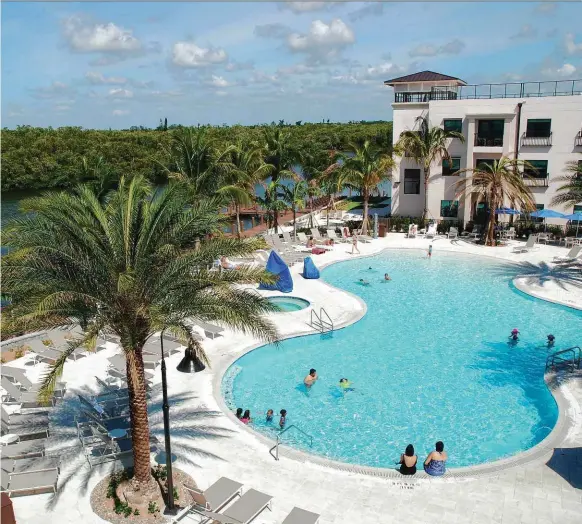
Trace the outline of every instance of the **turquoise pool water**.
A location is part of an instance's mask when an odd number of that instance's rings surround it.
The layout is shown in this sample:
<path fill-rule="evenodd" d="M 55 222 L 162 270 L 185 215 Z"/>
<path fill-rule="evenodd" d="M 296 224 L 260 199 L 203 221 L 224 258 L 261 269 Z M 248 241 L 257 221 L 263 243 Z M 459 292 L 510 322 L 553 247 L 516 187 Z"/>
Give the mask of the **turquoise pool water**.
<path fill-rule="evenodd" d="M 275 297 L 268 298 L 268 301 L 280 308 L 281 312 L 290 312 L 299 311 L 308 307 L 309 307 L 310 303 L 309 301 L 296 297 L 277 296 Z"/>
<path fill-rule="evenodd" d="M 420 460 L 432 449 L 436 440 L 443 440 L 449 453 L 449 467 L 474 465 L 513 455 L 533 446 L 547 436 L 557 420 L 557 407 L 542 378 L 548 349 L 539 347 L 550 332 L 556 336 L 556 350 L 580 343 L 582 313 L 535 299 L 515 291 L 510 282 L 516 271 L 512 266 L 466 255 L 436 253 L 430 261 L 418 250 L 389 251 L 372 258 L 352 260 L 326 267 L 321 276 L 328 282 L 362 297 L 369 309 L 362 320 L 329 336 L 312 335 L 286 340 L 278 347 L 266 345 L 245 355 L 229 368 L 223 380 L 223 391 L 228 407 L 250 409 L 256 430 L 274 438 L 277 428 L 263 422 L 266 409 L 288 409 L 287 425 L 295 424 L 314 437 L 313 448 L 295 431 L 285 433 L 284 443 L 336 460 L 375 467 L 391 467 L 409 442 L 414 445 Z M 317 368 L 320 378 L 308 393 L 301 384 L 310 367 Z M 351 379 L 355 390 L 342 393 L 337 384 L 342 376 Z M 521 331 L 521 338 L 516 346 L 508 346 L 508 335 L 515 326 Z M 384 272 L 388 272 L 393 281 L 383 282 Z M 360 277 L 370 282 L 369 287 L 359 284 Z"/>

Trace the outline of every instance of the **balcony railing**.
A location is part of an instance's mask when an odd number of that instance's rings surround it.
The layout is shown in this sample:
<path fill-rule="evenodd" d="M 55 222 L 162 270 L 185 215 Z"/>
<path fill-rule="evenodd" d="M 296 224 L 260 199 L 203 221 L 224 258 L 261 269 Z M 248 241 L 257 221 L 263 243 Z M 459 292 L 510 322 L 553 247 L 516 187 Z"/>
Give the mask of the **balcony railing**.
<path fill-rule="evenodd" d="M 492 138 L 488 137 L 484 137 L 478 136 L 478 133 L 475 134 L 474 146 L 479 147 L 503 147 L 503 137 Z"/>
<path fill-rule="evenodd" d="M 523 179 L 526 186 L 533 187 L 548 187 L 549 181 L 549 174 L 545 173 L 547 174 L 524 175 Z"/>
<path fill-rule="evenodd" d="M 581 131 L 576 135 L 575 140 L 575 146 L 582 146 L 582 131 Z"/>
<path fill-rule="evenodd" d="M 552 146 L 552 132 L 547 136 L 534 136 L 528 135 L 524 132 L 521 138 L 521 146 Z"/>

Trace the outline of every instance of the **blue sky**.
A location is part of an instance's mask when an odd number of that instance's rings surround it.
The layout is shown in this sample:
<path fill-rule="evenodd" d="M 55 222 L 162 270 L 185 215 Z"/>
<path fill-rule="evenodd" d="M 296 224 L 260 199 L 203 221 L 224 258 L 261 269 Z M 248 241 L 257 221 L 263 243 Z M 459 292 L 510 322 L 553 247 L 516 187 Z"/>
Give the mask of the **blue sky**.
<path fill-rule="evenodd" d="M 382 85 L 384 80 L 425 69 L 460 77 L 469 83 L 582 78 L 582 3 L 358 3 L 316 2 L 123 3 L 2 3 L 2 126 L 11 128 L 17 125 L 58 126 L 74 125 L 89 128 L 125 128 L 135 125 L 154 127 L 166 116 L 170 124 L 249 124 L 282 120 L 292 121 L 338 121 L 391 119 L 392 90 Z"/>

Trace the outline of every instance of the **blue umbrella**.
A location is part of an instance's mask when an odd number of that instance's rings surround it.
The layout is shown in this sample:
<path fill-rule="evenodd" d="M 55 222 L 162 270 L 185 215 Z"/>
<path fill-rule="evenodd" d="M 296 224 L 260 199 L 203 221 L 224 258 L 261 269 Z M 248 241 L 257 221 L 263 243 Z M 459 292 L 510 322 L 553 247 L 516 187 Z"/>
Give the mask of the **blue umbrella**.
<path fill-rule="evenodd" d="M 559 212 L 548 209 L 544 209 L 530 213 L 531 217 L 539 218 L 543 218 L 545 226 L 544 229 L 545 231 L 547 228 L 546 218 L 565 218 L 564 214 Z"/>
<path fill-rule="evenodd" d="M 500 214 L 513 215 L 517 215 L 521 214 L 521 212 L 511 208 L 503 207 L 495 210 L 495 214 L 499 215 Z"/>
<path fill-rule="evenodd" d="M 576 212 L 568 215 L 564 215 L 563 218 L 573 221 L 577 221 L 576 232 L 576 237 L 578 234 L 579 227 L 581 220 L 582 222 L 582 212 Z"/>

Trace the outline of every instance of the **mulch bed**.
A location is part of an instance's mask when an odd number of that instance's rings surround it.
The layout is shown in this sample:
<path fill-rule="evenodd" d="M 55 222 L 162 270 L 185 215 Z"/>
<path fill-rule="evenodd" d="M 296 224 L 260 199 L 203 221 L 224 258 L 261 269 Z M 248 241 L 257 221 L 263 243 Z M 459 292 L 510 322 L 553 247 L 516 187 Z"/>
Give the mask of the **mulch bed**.
<path fill-rule="evenodd" d="M 166 517 L 163 513 L 165 506 L 164 500 L 160 489 L 158 500 L 156 500 L 159 511 L 153 514 L 148 512 L 148 503 L 142 505 L 130 504 L 132 509 L 139 511 L 139 515 L 132 514 L 126 517 L 122 514 L 115 513 L 115 506 L 113 498 L 107 498 L 107 494 L 111 476 L 109 475 L 97 484 L 91 494 L 90 501 L 93 512 L 103 519 L 114 524 L 128 523 L 132 522 L 147 523 L 158 523 L 170 520 L 171 516 Z M 190 476 L 177 468 L 173 468 L 174 487 L 178 490 L 178 499 L 174 499 L 176 507 L 184 507 L 191 502 L 191 498 L 184 488 L 184 482 L 190 486 L 196 487 L 196 484 Z M 123 493 L 128 487 L 128 481 L 124 481 L 117 487 L 117 493 L 120 500 L 125 501 Z"/>

